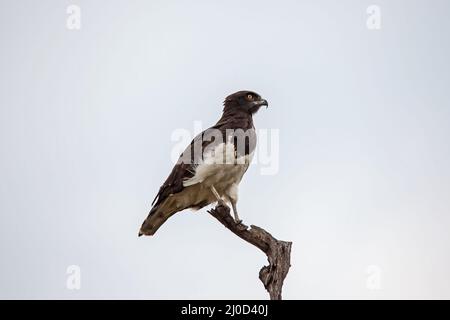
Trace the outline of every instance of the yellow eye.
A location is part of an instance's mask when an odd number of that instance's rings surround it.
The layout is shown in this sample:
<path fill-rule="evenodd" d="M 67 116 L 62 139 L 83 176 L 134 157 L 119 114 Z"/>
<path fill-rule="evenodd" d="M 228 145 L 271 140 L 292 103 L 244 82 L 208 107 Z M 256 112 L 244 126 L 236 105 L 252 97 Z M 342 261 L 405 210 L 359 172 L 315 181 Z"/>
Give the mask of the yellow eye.
<path fill-rule="evenodd" d="M 252 94 L 248 94 L 247 97 L 248 100 L 253 100 L 253 95 Z"/>

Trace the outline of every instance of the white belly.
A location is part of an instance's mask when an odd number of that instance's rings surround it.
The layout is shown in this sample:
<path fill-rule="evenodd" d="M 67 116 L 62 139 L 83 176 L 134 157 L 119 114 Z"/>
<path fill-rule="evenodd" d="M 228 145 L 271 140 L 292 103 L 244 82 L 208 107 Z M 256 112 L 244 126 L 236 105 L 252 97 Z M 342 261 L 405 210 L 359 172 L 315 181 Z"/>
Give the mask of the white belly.
<path fill-rule="evenodd" d="M 198 202 L 204 201 L 211 203 L 217 201 L 211 192 L 210 188 L 212 185 L 225 200 L 233 199 L 237 200 L 237 189 L 239 184 L 253 157 L 253 153 L 248 155 L 236 158 L 233 143 L 222 143 L 215 148 L 213 152 L 209 152 L 205 153 L 203 161 L 197 165 L 194 176 L 184 181 L 183 186 L 191 189 L 195 189 L 197 195 L 195 201 Z"/>

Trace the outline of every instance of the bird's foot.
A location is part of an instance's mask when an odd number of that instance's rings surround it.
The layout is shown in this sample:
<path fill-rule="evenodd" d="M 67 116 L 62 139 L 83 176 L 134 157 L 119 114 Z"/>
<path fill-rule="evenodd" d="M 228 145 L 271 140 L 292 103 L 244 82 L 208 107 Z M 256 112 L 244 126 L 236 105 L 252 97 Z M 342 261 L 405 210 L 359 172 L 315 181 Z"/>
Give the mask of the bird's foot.
<path fill-rule="evenodd" d="M 236 224 L 238 225 L 242 224 L 243 220 L 241 219 L 235 219 Z"/>
<path fill-rule="evenodd" d="M 218 201 L 218 205 L 221 206 L 227 207 L 227 206 L 224 200 L 223 199 L 219 199 Z"/>

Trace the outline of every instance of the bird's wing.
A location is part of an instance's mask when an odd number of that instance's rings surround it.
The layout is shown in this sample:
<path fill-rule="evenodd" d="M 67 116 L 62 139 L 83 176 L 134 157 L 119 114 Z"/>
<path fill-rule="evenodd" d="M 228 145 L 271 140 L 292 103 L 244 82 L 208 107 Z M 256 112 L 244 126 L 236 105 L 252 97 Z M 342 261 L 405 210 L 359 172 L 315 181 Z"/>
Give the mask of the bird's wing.
<path fill-rule="evenodd" d="M 190 144 L 180 156 L 179 159 L 166 180 L 160 188 L 152 203 L 152 206 L 157 206 L 166 200 L 171 195 L 181 192 L 184 188 L 183 182 L 188 179 L 193 177 L 195 174 L 197 165 L 203 156 L 203 150 L 210 144 L 215 142 L 201 139 L 207 130 L 205 130 L 194 138 Z"/>
<path fill-rule="evenodd" d="M 171 207 L 169 200 L 170 196 L 181 192 L 185 189 L 184 185 L 184 181 L 195 176 L 197 165 L 203 156 L 203 149 L 213 141 L 204 141 L 202 139 L 204 132 L 203 132 L 193 139 L 191 143 L 182 154 L 166 180 L 160 188 L 155 198 L 152 203 L 152 208 L 143 223 L 139 232 L 139 236 L 144 235 L 153 235 L 164 222 L 172 215 L 180 209 L 178 208 Z"/>

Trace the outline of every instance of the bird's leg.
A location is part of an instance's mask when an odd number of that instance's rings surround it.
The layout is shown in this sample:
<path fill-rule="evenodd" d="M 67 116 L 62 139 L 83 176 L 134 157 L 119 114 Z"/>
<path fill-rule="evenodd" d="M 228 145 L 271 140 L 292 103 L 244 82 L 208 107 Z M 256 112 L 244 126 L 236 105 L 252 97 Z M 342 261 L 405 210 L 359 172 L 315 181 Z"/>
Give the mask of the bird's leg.
<path fill-rule="evenodd" d="M 239 218 L 236 206 L 236 201 L 231 201 L 234 217 L 236 223 L 238 224 L 242 223 L 242 220 Z"/>
<path fill-rule="evenodd" d="M 210 188 L 212 192 L 213 193 L 217 200 L 219 205 L 226 206 L 225 202 L 223 200 L 220 196 L 219 194 L 213 185 L 212 184 Z"/>

